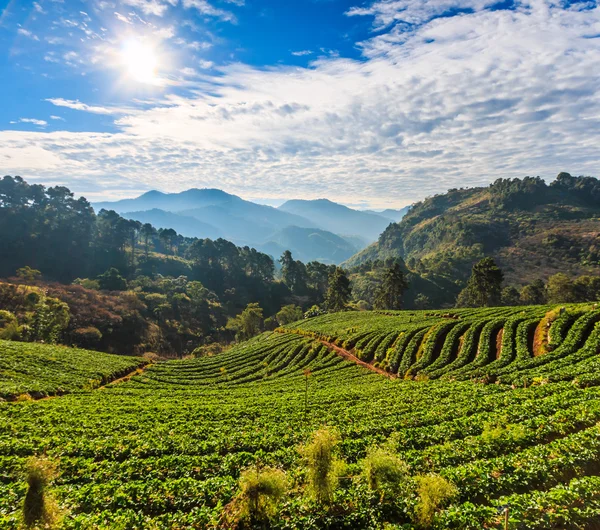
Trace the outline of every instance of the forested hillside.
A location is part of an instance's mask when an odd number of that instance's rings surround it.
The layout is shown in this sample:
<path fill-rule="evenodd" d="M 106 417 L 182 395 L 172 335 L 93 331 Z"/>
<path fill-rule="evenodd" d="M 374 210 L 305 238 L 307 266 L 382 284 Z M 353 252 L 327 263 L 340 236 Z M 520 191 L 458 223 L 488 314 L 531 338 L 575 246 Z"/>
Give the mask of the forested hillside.
<path fill-rule="evenodd" d="M 466 279 L 474 263 L 485 256 L 492 256 L 504 272 L 507 283 L 521 285 L 561 272 L 573 275 L 600 273 L 600 181 L 591 177 L 573 177 L 566 173 L 562 173 L 548 185 L 541 178 L 500 179 L 487 187 L 449 190 L 446 194 L 437 195 L 414 205 L 400 223 L 390 225 L 381 235 L 378 241 L 346 262 L 346 267 L 355 267 L 370 260 L 398 257 L 404 259 L 410 269 L 423 274 L 434 274 L 458 280 Z"/>

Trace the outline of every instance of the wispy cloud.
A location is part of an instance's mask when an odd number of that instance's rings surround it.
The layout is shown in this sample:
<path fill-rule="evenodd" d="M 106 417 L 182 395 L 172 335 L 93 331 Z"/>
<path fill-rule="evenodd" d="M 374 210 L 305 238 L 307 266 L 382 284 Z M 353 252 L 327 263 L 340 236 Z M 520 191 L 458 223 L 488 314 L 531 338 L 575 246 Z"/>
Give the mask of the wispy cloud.
<path fill-rule="evenodd" d="M 313 52 L 310 50 L 302 50 L 298 51 L 293 51 L 290 53 L 294 56 L 304 56 L 311 55 Z"/>
<path fill-rule="evenodd" d="M 22 123 L 26 123 L 36 125 L 43 128 L 47 126 L 47 121 L 39 119 L 29 118 L 19 118 L 19 120 L 10 122 L 11 124 Z"/>
<path fill-rule="evenodd" d="M 24 28 L 17 28 L 17 33 L 22 36 L 29 38 L 33 40 L 38 41 L 40 40 L 38 36 L 34 34 L 30 31 Z"/>
<path fill-rule="evenodd" d="M 206 0 L 182 0 L 183 6 L 187 9 L 196 9 L 200 14 L 218 18 L 222 20 L 236 24 L 237 22 L 237 18 L 232 12 L 218 8 L 211 4 Z M 243 6 L 243 2 L 240 4 L 237 2 L 231 2 Z"/>
<path fill-rule="evenodd" d="M 69 108 L 70 109 L 92 113 L 97 114 L 115 115 L 127 112 L 126 109 L 120 108 L 89 105 L 79 101 L 80 100 L 69 100 L 61 98 L 49 98 L 45 100 L 56 106 Z"/>

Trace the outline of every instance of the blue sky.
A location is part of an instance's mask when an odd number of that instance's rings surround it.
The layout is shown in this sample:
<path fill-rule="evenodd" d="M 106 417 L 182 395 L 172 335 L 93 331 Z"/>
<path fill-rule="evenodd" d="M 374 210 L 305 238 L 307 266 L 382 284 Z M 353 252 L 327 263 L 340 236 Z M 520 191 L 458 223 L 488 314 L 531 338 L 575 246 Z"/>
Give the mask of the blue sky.
<path fill-rule="evenodd" d="M 448 188 L 488 183 L 498 177 L 537 175 L 550 179 L 560 171 L 598 176 L 598 139 L 600 131 L 600 8 L 597 2 L 454 0 L 37 0 L 1 0 L 0 11 L 0 160 L 3 174 L 19 174 L 30 181 L 65 185 L 93 200 L 128 197 L 153 188 L 174 192 L 191 187 L 218 187 L 247 198 L 276 202 L 286 198 L 326 198 L 363 207 L 400 206 Z"/>

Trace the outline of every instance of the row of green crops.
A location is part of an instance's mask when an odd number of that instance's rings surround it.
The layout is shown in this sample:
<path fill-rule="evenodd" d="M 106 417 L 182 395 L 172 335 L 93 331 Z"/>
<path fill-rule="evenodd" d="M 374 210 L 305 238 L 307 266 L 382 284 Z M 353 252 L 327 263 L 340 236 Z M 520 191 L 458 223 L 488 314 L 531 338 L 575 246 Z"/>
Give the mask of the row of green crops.
<path fill-rule="evenodd" d="M 463 380 L 487 378 L 513 384 L 527 384 L 537 377 L 544 377 L 547 371 L 540 367 L 559 357 L 564 357 L 582 349 L 593 330 L 595 322 L 600 321 L 600 312 L 591 304 L 575 304 L 560 308 L 547 306 L 465 309 L 448 311 L 350 312 L 333 314 L 294 323 L 278 330 L 282 333 L 296 334 L 340 346 L 361 359 L 402 378 L 418 378 Z M 543 355 L 534 356 L 533 343 L 535 331 L 547 343 Z"/>
<path fill-rule="evenodd" d="M 70 529 L 223 528 L 223 514 L 238 492 L 240 471 L 257 465 L 277 467 L 286 472 L 290 489 L 269 526 L 279 529 L 381 529 L 386 523 L 415 529 L 411 515 L 416 500 L 409 494 L 383 498 L 370 492 L 360 473 L 360 463 L 371 446 L 386 444 L 405 462 L 410 477 L 435 473 L 455 483 L 458 493 L 434 518 L 431 528 L 504 528 L 500 507 L 509 506 L 509 528 L 588 528 L 600 517 L 600 376 L 600 325 L 590 308 L 570 308 L 549 326 L 550 350 L 541 358 L 530 353 L 532 331 L 551 307 L 427 312 L 349 313 L 325 316 L 290 325 L 285 333 L 266 333 L 216 356 L 152 364 L 129 380 L 91 391 L 81 391 L 49 400 L 0 403 L 0 528 L 17 529 L 20 505 L 27 491 L 22 469 L 30 456 L 44 454 L 58 465 L 58 475 L 51 488 L 65 514 L 61 527 Z M 306 469 L 300 449 L 323 424 L 339 432 L 339 457 L 347 464 L 329 509 L 303 497 Z M 389 379 L 341 358 L 325 342 L 344 343 L 368 362 L 405 368 L 417 377 Z M 42 354 L 36 364 L 43 374 L 46 360 Z M 67 365 L 63 377 L 70 377 Z"/>
<path fill-rule="evenodd" d="M 146 364 L 146 361 L 140 358 L 115 355 L 61 346 L 5 341 L 0 340 L 0 398 L 5 399 L 32 396 L 37 398 L 52 395 L 58 395 L 77 390 L 94 388 L 125 375 Z"/>

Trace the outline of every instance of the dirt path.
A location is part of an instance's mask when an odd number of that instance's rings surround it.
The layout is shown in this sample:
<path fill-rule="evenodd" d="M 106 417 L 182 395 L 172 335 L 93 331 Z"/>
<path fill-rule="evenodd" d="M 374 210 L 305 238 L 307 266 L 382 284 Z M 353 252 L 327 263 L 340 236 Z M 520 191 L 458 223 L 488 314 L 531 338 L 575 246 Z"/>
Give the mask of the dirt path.
<path fill-rule="evenodd" d="M 329 349 L 335 351 L 339 355 L 345 359 L 351 361 L 380 375 L 382 375 L 391 379 L 396 379 L 398 375 L 392 374 L 361 360 L 357 357 L 348 351 L 332 343 L 328 342 L 324 340 L 314 339 L 325 345 Z"/>

